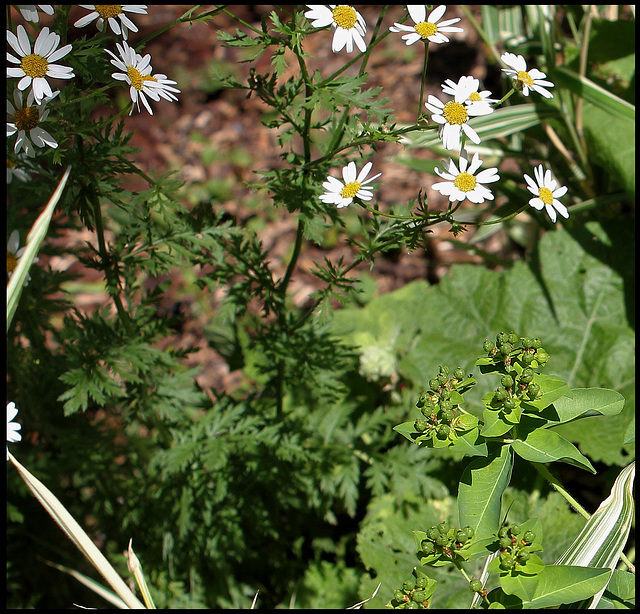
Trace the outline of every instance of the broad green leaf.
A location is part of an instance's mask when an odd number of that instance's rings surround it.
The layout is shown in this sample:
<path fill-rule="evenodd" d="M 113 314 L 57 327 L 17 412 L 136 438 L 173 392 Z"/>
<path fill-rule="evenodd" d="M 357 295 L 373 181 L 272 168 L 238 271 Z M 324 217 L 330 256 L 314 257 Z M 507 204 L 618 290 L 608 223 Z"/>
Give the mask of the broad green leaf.
<path fill-rule="evenodd" d="M 492 536 L 499 526 L 502 495 L 510 480 L 513 466 L 513 456 L 508 446 L 501 446 L 498 450 L 489 454 L 487 458 L 476 459 L 467 465 L 460 479 L 458 495 L 459 526 L 463 527 L 469 525 L 475 530 L 476 539 L 481 540 Z"/>
<path fill-rule="evenodd" d="M 523 606 L 527 609 L 542 608 L 548 608 L 581 600 L 590 597 L 605 587 L 609 579 L 611 570 L 601 570 L 584 567 L 575 567 L 564 565 L 554 565 L 545 567 L 538 577 L 538 582 L 532 598 Z"/>
<path fill-rule="evenodd" d="M 524 602 L 529 601 L 533 598 L 539 580 L 539 576 L 534 574 L 513 573 L 515 574 L 505 574 L 500 577 L 500 584 L 505 593 L 509 595 L 515 595 L 523 600 Z M 532 555 L 531 559 L 537 558 L 540 560 L 536 555 Z M 498 563 L 499 559 L 494 559 L 493 563 Z"/>
<path fill-rule="evenodd" d="M 624 397 L 616 391 L 602 388 L 580 388 L 571 390 L 572 396 L 564 396 L 556 400 L 549 412 L 543 411 L 540 415 L 551 421 L 547 427 L 569 422 L 578 418 L 600 415 L 618 415 L 624 407 Z"/>
<path fill-rule="evenodd" d="M 530 410 L 539 411 L 544 409 L 559 399 L 570 393 L 569 386 L 560 378 L 555 376 L 542 373 L 535 376 L 535 381 L 540 387 L 542 395 L 532 401 L 523 401 L 523 407 Z"/>
<path fill-rule="evenodd" d="M 595 475 L 596 471 L 587 458 L 582 455 L 575 446 L 553 431 L 538 429 L 529 433 L 522 439 L 516 439 L 510 444 L 514 451 L 521 457 L 532 462 L 543 463 L 558 461 L 564 462 L 588 470 Z"/>

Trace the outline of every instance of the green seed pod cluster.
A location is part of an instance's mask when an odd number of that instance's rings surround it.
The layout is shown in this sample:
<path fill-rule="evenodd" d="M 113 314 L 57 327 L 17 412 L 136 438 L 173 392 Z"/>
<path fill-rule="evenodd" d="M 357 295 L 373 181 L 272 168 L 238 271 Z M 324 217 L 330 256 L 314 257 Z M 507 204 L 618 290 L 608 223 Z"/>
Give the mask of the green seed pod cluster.
<path fill-rule="evenodd" d="M 530 547 L 535 540 L 536 536 L 534 532 L 530 530 L 525 531 L 524 535 L 520 539 L 521 529 L 517 524 L 510 527 L 502 527 L 497 534 L 500 552 L 500 568 L 504 571 L 509 571 L 519 568 L 518 566 L 524 566 L 531 557 Z"/>
<path fill-rule="evenodd" d="M 403 582 L 402 589 L 396 589 L 393 594 L 393 598 L 386 606 L 395 609 L 428 609 L 430 606 L 430 601 L 435 589 L 436 581 L 430 578 L 420 570 L 414 568 L 412 577 Z"/>
<path fill-rule="evenodd" d="M 461 529 L 450 526 L 445 520 L 436 526 L 431 526 L 426 532 L 426 538 L 421 541 L 418 555 L 423 564 L 428 564 L 438 560 L 453 560 L 464 547 L 470 545 L 475 535 L 474 529 L 468 525 Z M 423 557 L 428 557 L 428 561 L 423 560 Z"/>

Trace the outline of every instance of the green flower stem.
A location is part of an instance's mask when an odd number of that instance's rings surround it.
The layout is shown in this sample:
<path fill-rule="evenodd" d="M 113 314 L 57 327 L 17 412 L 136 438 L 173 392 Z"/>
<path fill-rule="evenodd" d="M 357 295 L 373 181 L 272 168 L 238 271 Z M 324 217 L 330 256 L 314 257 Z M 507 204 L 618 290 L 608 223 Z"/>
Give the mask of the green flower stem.
<path fill-rule="evenodd" d="M 417 121 L 419 121 L 424 114 L 424 110 L 423 106 L 424 102 L 424 94 L 429 54 L 429 41 L 427 40 L 424 45 L 425 51 L 422 76 L 421 80 L 420 93 L 419 106 L 417 116 Z"/>
<path fill-rule="evenodd" d="M 534 467 L 560 495 L 564 497 L 573 508 L 587 520 L 590 518 L 590 514 L 568 493 L 560 483 L 548 470 L 545 465 L 533 462 L 531 463 Z"/>

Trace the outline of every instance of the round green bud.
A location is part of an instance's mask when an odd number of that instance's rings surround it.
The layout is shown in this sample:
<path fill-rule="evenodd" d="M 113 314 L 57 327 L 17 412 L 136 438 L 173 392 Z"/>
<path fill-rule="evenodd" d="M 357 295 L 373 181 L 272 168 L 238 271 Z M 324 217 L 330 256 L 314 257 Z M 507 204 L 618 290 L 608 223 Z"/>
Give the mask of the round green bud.
<path fill-rule="evenodd" d="M 531 340 L 531 346 L 533 349 L 537 349 L 541 347 L 541 340 L 538 338 L 536 337 Z"/>
<path fill-rule="evenodd" d="M 435 539 L 440 533 L 436 527 L 432 525 L 427 532 L 427 537 L 432 540 L 436 540 Z"/>
<path fill-rule="evenodd" d="M 467 542 L 469 538 L 468 534 L 463 530 L 459 530 L 456 534 L 456 541 L 463 544 Z"/>
<path fill-rule="evenodd" d="M 406 604 L 406 608 L 411 609 L 420 609 L 420 604 L 414 601 L 409 601 L 407 605 Z"/>
<path fill-rule="evenodd" d="M 529 530 L 524 533 L 523 537 L 524 541 L 528 544 L 532 544 L 535 539 L 535 533 Z"/>
<path fill-rule="evenodd" d="M 404 593 L 400 590 L 396 589 L 394 592 L 394 599 L 398 602 L 403 602 L 404 600 Z"/>
<path fill-rule="evenodd" d="M 441 375 L 448 376 L 450 371 L 449 367 L 445 365 L 439 365 L 439 374 Z"/>
<path fill-rule="evenodd" d="M 500 538 L 499 542 L 502 549 L 505 549 L 511 546 L 511 540 L 509 537 L 505 536 Z"/>
<path fill-rule="evenodd" d="M 470 582 L 470 589 L 475 592 L 477 592 L 481 591 L 483 587 L 482 582 L 478 579 L 472 579 Z"/>
<path fill-rule="evenodd" d="M 457 380 L 461 380 L 464 379 L 465 373 L 465 371 L 460 367 L 459 367 L 454 370 L 454 376 Z"/>
<path fill-rule="evenodd" d="M 517 536 L 521 531 L 521 529 L 519 525 L 515 524 L 510 527 L 510 534 L 513 536 Z"/>
<path fill-rule="evenodd" d="M 450 400 L 448 399 L 440 402 L 440 406 L 441 410 L 449 410 L 452 408 L 452 404 Z"/>
<path fill-rule="evenodd" d="M 507 344 L 503 344 L 497 347 L 500 354 L 504 357 L 506 357 L 511 351 L 511 346 Z"/>
<path fill-rule="evenodd" d="M 403 591 L 408 592 L 412 591 L 415 587 L 415 583 L 413 579 L 411 579 L 404 582 L 403 583 Z"/>
<path fill-rule="evenodd" d="M 441 375 L 438 375 L 436 379 L 437 379 L 440 385 L 440 386 L 444 386 L 447 382 L 448 381 L 448 377 L 445 375 Z"/>
<path fill-rule="evenodd" d="M 550 355 L 543 349 L 545 348 L 539 348 L 536 352 L 535 357 L 536 359 L 539 363 L 540 364 L 544 366 L 548 361 L 550 357 Z"/>
<path fill-rule="evenodd" d="M 519 553 L 519 554 L 517 558 L 519 563 L 523 564 L 527 562 L 530 558 L 531 554 L 528 551 L 524 550 Z"/>
<path fill-rule="evenodd" d="M 505 527 L 501 527 L 498 532 L 498 537 L 501 538 L 506 537 L 508 534 L 508 529 Z"/>
<path fill-rule="evenodd" d="M 426 575 L 422 574 L 421 574 L 417 576 L 416 581 L 416 588 L 420 589 L 424 589 L 427 585 L 428 579 Z"/>
<path fill-rule="evenodd" d="M 417 603 L 419 603 L 423 602 L 426 598 L 426 591 L 422 590 L 415 590 L 412 596 L 412 600 Z"/>
<path fill-rule="evenodd" d="M 500 402 L 504 401 L 507 397 L 507 391 L 502 387 L 498 387 L 494 393 L 494 399 L 496 402 Z"/>
<path fill-rule="evenodd" d="M 520 383 L 523 384 L 527 384 L 531 383 L 535 375 L 534 371 L 530 367 L 526 367 L 523 371 L 519 379 Z"/>
<path fill-rule="evenodd" d="M 510 331 L 509 335 L 508 336 L 508 342 L 513 345 L 514 344 L 519 340 L 518 336 L 514 331 Z"/>
<path fill-rule="evenodd" d="M 521 360 L 525 365 L 529 365 L 533 362 L 534 358 L 534 355 L 528 352 L 526 352 L 520 356 Z"/>
<path fill-rule="evenodd" d="M 421 550 L 427 555 L 432 554 L 435 550 L 435 545 L 433 541 L 427 540 L 422 540 L 421 545 Z"/>
<path fill-rule="evenodd" d="M 444 389 L 443 389 L 440 395 L 440 397 L 443 401 L 447 401 L 450 400 L 451 396 L 451 390 L 450 390 L 446 388 Z"/>
<path fill-rule="evenodd" d="M 488 353 L 495 348 L 494 344 L 486 338 L 485 339 L 483 343 L 483 350 Z"/>
<path fill-rule="evenodd" d="M 428 420 L 420 419 L 416 419 L 414 423 L 414 429 L 419 432 L 423 432 L 426 431 L 429 425 L 427 421 Z"/>
<path fill-rule="evenodd" d="M 500 558 L 501 560 L 501 567 L 504 569 L 509 570 L 514 568 L 515 562 L 514 558 L 511 554 L 505 553 L 503 553 Z"/>
<path fill-rule="evenodd" d="M 438 532 L 442 535 L 446 535 L 449 530 L 449 526 L 447 522 L 445 521 L 441 521 L 437 526 Z"/>
<path fill-rule="evenodd" d="M 504 400 L 504 404 L 503 405 L 505 410 L 510 411 L 514 409 L 516 405 L 515 399 L 514 398 L 510 396 Z"/>
<path fill-rule="evenodd" d="M 499 346 L 507 342 L 508 340 L 508 334 L 502 331 L 496 335 L 496 344 Z"/>
<path fill-rule="evenodd" d="M 522 346 L 524 349 L 528 349 L 531 348 L 531 344 L 532 342 L 531 338 L 527 337 L 523 337 L 525 338 L 522 338 Z"/>
<path fill-rule="evenodd" d="M 450 426 L 446 424 L 440 424 L 437 429 L 436 434 L 437 438 L 443 440 L 447 438 L 449 436 L 450 432 Z"/>
<path fill-rule="evenodd" d="M 451 409 L 447 409 L 442 412 L 442 417 L 445 422 L 449 423 L 453 420 L 454 416 L 454 412 Z"/>
<path fill-rule="evenodd" d="M 501 379 L 501 383 L 503 387 L 507 388 L 511 388 L 514 384 L 514 382 L 513 378 L 509 375 L 503 375 Z"/>
<path fill-rule="evenodd" d="M 436 539 L 436 543 L 437 545 L 442 547 L 447 545 L 449 541 L 449 540 L 446 534 L 440 534 Z"/>
<path fill-rule="evenodd" d="M 440 386 L 440 383 L 438 379 L 436 378 L 434 378 L 429 381 L 429 386 L 431 390 L 436 391 L 437 391 Z"/>
<path fill-rule="evenodd" d="M 527 395 L 530 400 L 535 400 L 537 397 L 540 391 L 540 387 L 537 383 L 533 382 L 528 385 L 527 390 Z"/>
<path fill-rule="evenodd" d="M 428 391 L 423 391 L 418 400 L 416 404 L 419 408 L 424 406 L 428 403 L 430 399 L 430 395 Z"/>
<path fill-rule="evenodd" d="M 470 538 L 474 538 L 472 537 L 476 534 L 475 533 L 474 529 L 470 526 L 468 525 L 463 528 L 463 529 L 467 534 L 469 537 Z"/>

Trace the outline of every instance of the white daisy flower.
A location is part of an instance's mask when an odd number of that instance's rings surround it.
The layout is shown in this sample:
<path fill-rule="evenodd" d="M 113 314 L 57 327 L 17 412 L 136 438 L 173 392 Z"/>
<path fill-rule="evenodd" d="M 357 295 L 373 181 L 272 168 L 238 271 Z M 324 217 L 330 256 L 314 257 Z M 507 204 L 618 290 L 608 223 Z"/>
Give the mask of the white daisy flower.
<path fill-rule="evenodd" d="M 99 31 L 104 32 L 105 28 L 105 22 L 108 22 L 111 29 L 118 37 L 121 33 L 124 40 L 128 40 L 128 30 L 138 32 L 137 26 L 127 17 L 126 12 L 140 14 L 147 14 L 147 5 L 79 5 L 79 6 L 92 12 L 86 15 L 75 22 L 74 26 L 80 28 L 85 26 L 97 19 L 96 25 Z M 119 24 L 116 18 L 120 20 Z"/>
<path fill-rule="evenodd" d="M 105 50 L 113 57 L 111 63 L 124 72 L 116 72 L 111 75 L 114 79 L 127 82 L 130 87 L 130 96 L 140 112 L 140 100 L 152 116 L 153 112 L 149 103 L 147 97 L 156 102 L 163 98 L 170 100 L 176 98 L 169 93 L 173 91 L 180 92 L 168 85 L 171 81 L 167 80 L 165 75 L 158 75 L 158 79 L 152 75 L 151 55 L 147 54 L 143 57 L 125 42 L 121 44 L 115 43 L 120 54 L 120 58 L 109 50 Z M 129 115 L 133 112 L 133 104 Z"/>
<path fill-rule="evenodd" d="M 39 21 L 39 14 L 37 9 L 39 8 L 48 15 L 54 15 L 54 9 L 52 5 L 18 5 L 20 12 L 25 20 L 29 22 L 38 23 Z"/>
<path fill-rule="evenodd" d="M 565 195 L 568 190 L 566 186 L 557 187 L 557 181 L 552 178 L 552 172 L 548 169 L 545 171 L 542 164 L 534 169 L 535 181 L 525 173 L 524 178 L 527 184 L 529 190 L 535 197 L 530 200 L 529 204 L 537 210 L 542 210 L 544 207 L 552 222 L 555 223 L 557 218 L 557 212 L 565 218 L 569 217 L 568 209 L 558 199 Z"/>
<path fill-rule="evenodd" d="M 478 154 L 474 154 L 470 164 L 468 164 L 468 153 L 462 149 L 459 162 L 459 169 L 451 159 L 447 162 L 443 161 L 444 171 L 438 168 L 434 169 L 437 175 L 447 181 L 435 183 L 431 187 L 449 198 L 450 203 L 467 199 L 473 203 L 479 204 L 487 200 L 494 200 L 494 194 L 482 184 L 497 182 L 500 179 L 497 168 L 490 168 L 480 171 L 476 176 L 476 172 L 482 164 Z"/>
<path fill-rule="evenodd" d="M 396 23 L 388 29 L 393 32 L 408 32 L 401 37 L 406 41 L 407 46 L 412 44 L 420 40 L 433 42 L 438 44 L 449 42 L 449 39 L 442 33 L 463 32 L 463 29 L 459 27 L 452 27 L 452 24 L 459 22 L 461 18 L 456 18 L 443 21 L 439 21 L 443 16 L 446 10 L 446 5 L 441 5 L 432 10 L 427 20 L 426 15 L 427 6 L 423 5 L 407 5 L 408 12 L 415 24 L 414 26 L 409 26 L 402 24 Z"/>
<path fill-rule="evenodd" d="M 24 156 L 20 156 L 16 159 L 13 159 L 7 156 L 7 184 L 11 183 L 14 177 L 25 183 L 32 179 L 28 171 L 23 168 L 26 164 L 26 160 Z"/>
<path fill-rule="evenodd" d="M 367 176 L 373 166 L 371 162 L 366 163 L 358 175 L 356 165 L 352 160 L 347 166 L 343 167 L 342 172 L 344 183 L 332 176 L 327 176 L 327 181 L 322 184 L 326 191 L 319 197 L 322 202 L 336 205 L 337 208 L 342 208 L 350 205 L 355 197 L 367 201 L 372 199 L 372 193 L 373 187 L 367 185 L 383 174 L 379 173 L 367 180 Z"/>
<path fill-rule="evenodd" d="M 39 125 L 48 118 L 49 112 L 45 105 L 58 95 L 59 91 L 53 93 L 38 104 L 34 106 L 34 94 L 31 90 L 27 97 L 26 104 L 23 104 L 23 95 L 17 88 L 14 92 L 15 107 L 11 102 L 7 100 L 7 111 L 11 121 L 7 121 L 7 137 L 17 134 L 14 150 L 15 154 L 24 149 L 27 156 L 33 158 L 36 152 L 33 146 L 41 148 L 47 146 L 54 148 L 58 148 L 58 142 Z"/>
<path fill-rule="evenodd" d="M 12 48 L 22 58 L 20 59 L 7 52 L 8 61 L 19 65 L 19 67 L 7 67 L 7 77 L 20 77 L 18 84 L 18 89 L 23 91 L 31 85 L 36 103 L 48 96 L 52 96 L 52 90 L 46 78 L 70 79 L 75 76 L 72 68 L 53 63 L 65 56 L 71 51 L 73 45 L 69 44 L 56 50 L 60 41 L 60 36 L 54 32 L 50 32 L 48 27 L 44 27 L 36 39 L 32 53 L 31 44 L 25 29 L 21 24 L 17 26 L 17 35 L 7 29 L 7 39 Z"/>
<path fill-rule="evenodd" d="M 524 95 L 528 96 L 531 89 L 546 98 L 552 98 L 553 94 L 545 89 L 545 87 L 554 87 L 553 83 L 544 79 L 546 74 L 534 68 L 527 71 L 527 66 L 525 58 L 521 55 L 516 55 L 512 53 L 505 53 L 501 56 L 501 60 L 511 68 L 507 69 L 502 69 L 507 75 L 511 76 L 522 89 Z"/>
<path fill-rule="evenodd" d="M 180 93 L 179 89 L 172 87 L 172 85 L 176 85 L 177 81 L 170 80 L 163 74 L 147 75 L 143 78 L 145 82 L 149 82 L 148 85 L 152 86 L 159 96 L 171 102 L 179 100 L 173 93 Z"/>
<path fill-rule="evenodd" d="M 332 43 L 332 52 L 339 52 L 346 46 L 347 53 L 351 53 L 355 44 L 361 52 L 366 52 L 366 45 L 364 38 L 366 31 L 366 22 L 359 12 L 349 5 L 307 5 L 310 10 L 305 13 L 305 17 L 310 20 L 313 27 L 321 28 L 331 25 L 335 30 Z"/>
<path fill-rule="evenodd" d="M 467 82 L 473 85 L 473 90 L 470 94 L 468 99 L 464 103 L 471 106 L 473 104 L 477 107 L 481 107 L 485 109 L 484 114 L 489 114 L 494 110 L 491 104 L 499 102 L 499 100 L 490 98 L 491 92 L 487 90 L 479 91 L 479 80 L 470 76 L 464 76 L 459 79 L 458 85 L 450 79 L 445 80 L 445 83 L 441 86 L 444 93 L 454 96 L 457 88 L 464 87 Z"/>
<path fill-rule="evenodd" d="M 24 253 L 26 247 L 19 248 L 20 240 L 18 229 L 14 229 L 9 237 L 7 244 L 7 276 L 10 277 L 17 265 L 19 260 Z M 25 287 L 31 278 L 28 273 L 24 283 Z M 38 262 L 39 258 L 35 256 L 33 262 Z"/>
<path fill-rule="evenodd" d="M 480 137 L 467 123 L 470 117 L 486 115 L 494 111 L 489 105 L 475 104 L 477 103 L 466 104 L 470 97 L 478 88 L 478 80 L 473 78 L 462 78 L 457 85 L 450 80 L 447 86 L 455 99 L 445 104 L 433 95 L 429 95 L 428 100 L 425 105 L 432 114 L 432 120 L 440 125 L 440 137 L 443 142 L 443 146 L 448 150 L 461 148 L 461 135 L 462 131 L 473 143 L 480 144 Z"/>
<path fill-rule="evenodd" d="M 21 424 L 13 421 L 16 417 L 18 413 L 18 410 L 15 406 L 15 402 L 9 402 L 7 405 L 7 442 L 10 443 L 21 441 L 22 438 L 19 432 L 21 428 Z M 7 462 L 9 459 L 9 455 L 8 444 L 7 447 Z"/>

